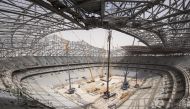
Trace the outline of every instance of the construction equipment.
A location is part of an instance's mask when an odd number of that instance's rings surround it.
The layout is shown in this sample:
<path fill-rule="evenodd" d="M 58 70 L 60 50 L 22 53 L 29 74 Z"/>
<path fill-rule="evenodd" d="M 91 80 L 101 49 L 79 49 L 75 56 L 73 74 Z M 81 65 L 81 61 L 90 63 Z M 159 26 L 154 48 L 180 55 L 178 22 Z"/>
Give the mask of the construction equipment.
<path fill-rule="evenodd" d="M 86 58 L 88 65 L 87 63 L 90 74 L 91 80 L 89 81 L 86 82 L 88 83 L 95 82 L 95 80 L 92 73 L 91 67 L 89 63 L 89 61 L 87 57 L 87 56 L 84 57 Z M 87 54 L 85 50 L 84 51 L 84 47 L 83 50 L 85 53 L 86 54 Z"/>
<path fill-rule="evenodd" d="M 136 67 L 136 83 L 134 87 L 135 88 L 139 88 L 140 87 L 138 83 L 138 69 Z"/>
<path fill-rule="evenodd" d="M 111 47 L 110 49 L 111 43 L 112 32 L 110 29 L 109 31 L 108 34 L 109 32 L 108 37 L 108 66 L 107 79 L 107 86 L 106 91 L 105 91 L 103 96 L 101 96 L 105 99 L 110 99 L 108 98 L 112 97 L 116 95 L 116 93 L 110 93 L 109 89 L 109 85 L 110 71 L 110 51 Z"/>
<path fill-rule="evenodd" d="M 67 41 L 64 46 L 64 50 L 65 48 L 67 58 L 68 70 L 67 69 L 69 78 L 68 81 L 69 79 L 69 88 L 66 93 L 69 94 L 73 94 L 75 90 L 75 88 L 72 88 L 71 85 L 71 77 L 69 69 L 68 55 L 69 51 L 69 41 Z"/>
<path fill-rule="evenodd" d="M 128 71 L 128 67 L 126 67 L 125 70 L 124 81 L 122 87 L 121 85 L 121 89 L 126 90 L 129 88 L 129 84 L 127 80 L 127 76 L 129 72 Z"/>
<path fill-rule="evenodd" d="M 95 82 L 94 78 L 92 74 L 92 71 L 90 67 L 89 62 L 88 63 L 90 74 L 91 80 L 89 81 L 86 82 L 88 83 Z"/>
<path fill-rule="evenodd" d="M 103 73 L 104 67 L 104 62 L 103 60 L 103 64 L 102 64 L 100 73 L 99 77 L 102 78 L 104 77 L 104 71 Z"/>

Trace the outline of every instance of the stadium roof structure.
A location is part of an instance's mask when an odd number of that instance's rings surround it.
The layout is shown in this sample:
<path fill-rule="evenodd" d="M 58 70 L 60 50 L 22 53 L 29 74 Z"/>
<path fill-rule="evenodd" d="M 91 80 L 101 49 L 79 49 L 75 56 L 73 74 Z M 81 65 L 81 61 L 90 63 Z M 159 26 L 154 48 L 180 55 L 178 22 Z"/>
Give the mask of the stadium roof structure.
<path fill-rule="evenodd" d="M 127 34 L 139 39 L 142 42 L 152 49 L 156 49 L 161 48 L 174 50 L 179 51 L 179 49 L 186 49 L 189 53 L 190 45 L 190 36 L 189 38 L 190 30 L 190 0 L 0 0 L 0 49 L 9 50 L 26 49 L 34 47 L 36 43 L 38 43 L 40 39 L 52 33 L 60 31 L 69 30 L 73 30 L 82 29 L 87 30 L 93 28 L 98 28 L 113 29 Z"/>
<path fill-rule="evenodd" d="M 181 49 L 177 50 L 174 48 L 167 49 L 169 48 L 164 48 L 150 49 L 149 47 L 145 46 L 122 46 L 122 48 L 125 52 L 126 54 L 124 55 L 145 55 L 149 54 L 151 55 L 155 54 L 160 55 L 165 55 L 169 54 L 169 55 L 171 54 L 172 55 L 176 54 L 187 55 L 183 53 L 188 53 L 189 56 L 189 49 Z"/>

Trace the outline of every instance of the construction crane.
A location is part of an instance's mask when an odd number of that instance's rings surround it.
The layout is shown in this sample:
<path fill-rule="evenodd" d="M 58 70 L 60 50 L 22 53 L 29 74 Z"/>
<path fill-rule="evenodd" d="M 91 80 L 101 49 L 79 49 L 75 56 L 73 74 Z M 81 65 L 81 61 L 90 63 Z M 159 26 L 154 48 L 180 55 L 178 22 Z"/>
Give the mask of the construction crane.
<path fill-rule="evenodd" d="M 88 83 L 95 82 L 95 80 L 92 73 L 91 66 L 90 67 L 89 63 L 88 61 L 88 65 L 90 73 L 91 80 L 89 81 L 86 82 Z"/>
<path fill-rule="evenodd" d="M 138 81 L 138 67 L 137 65 L 136 71 L 136 75 L 135 79 L 136 83 L 134 87 L 137 88 L 139 88 L 139 85 L 137 79 Z M 135 42 L 135 36 L 132 44 L 132 46 L 134 46 Z M 137 56 L 137 60 L 139 61 L 138 54 Z M 138 40 L 138 44 L 139 46 L 139 42 Z"/>
<path fill-rule="evenodd" d="M 105 60 L 103 60 L 102 66 L 100 68 L 100 73 L 99 77 L 102 78 L 104 77 L 104 72 Z"/>
<path fill-rule="evenodd" d="M 136 83 L 134 87 L 137 88 L 139 88 L 140 87 L 138 83 L 138 67 L 137 65 L 136 72 L 136 80 L 135 78 L 136 82 Z"/>
<path fill-rule="evenodd" d="M 69 47 L 69 41 L 67 41 L 64 46 L 64 48 L 66 52 L 67 59 L 68 71 L 67 69 L 68 73 L 69 80 L 68 78 L 69 82 L 69 88 L 66 93 L 69 94 L 73 94 L 75 92 L 75 88 L 72 88 L 71 85 L 71 77 L 70 72 L 68 59 Z"/>
<path fill-rule="evenodd" d="M 91 67 L 89 63 L 89 61 L 86 55 L 85 57 L 86 59 L 88 64 L 88 68 L 90 73 L 91 80 L 89 81 L 86 82 L 88 83 L 95 82 L 95 80 L 92 73 Z M 85 53 L 86 54 L 87 54 L 85 50 L 83 49 Z"/>
<path fill-rule="evenodd" d="M 126 90 L 129 88 L 129 84 L 127 80 L 127 75 L 129 74 L 127 65 L 125 69 L 124 79 L 123 86 L 122 84 L 121 89 Z"/>
<path fill-rule="evenodd" d="M 108 98 L 112 97 L 116 95 L 116 93 L 110 93 L 109 88 L 109 83 L 110 79 L 109 81 L 110 75 L 110 51 L 111 47 L 109 46 L 111 46 L 111 42 L 112 32 L 110 29 L 109 31 L 108 34 L 109 32 L 108 37 L 108 63 L 107 63 L 108 65 L 107 69 L 108 67 L 107 77 L 107 81 L 106 79 L 107 85 L 107 87 L 105 92 L 104 93 L 103 98 L 106 99 L 110 99 Z"/>

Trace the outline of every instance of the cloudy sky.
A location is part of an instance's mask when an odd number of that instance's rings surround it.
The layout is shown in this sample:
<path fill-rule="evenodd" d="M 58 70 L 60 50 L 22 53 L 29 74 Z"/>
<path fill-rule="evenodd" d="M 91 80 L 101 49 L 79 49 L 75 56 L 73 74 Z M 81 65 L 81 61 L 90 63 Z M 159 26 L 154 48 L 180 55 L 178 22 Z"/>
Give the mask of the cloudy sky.
<path fill-rule="evenodd" d="M 94 46 L 101 48 L 107 48 L 107 44 L 108 30 L 102 29 L 92 29 L 90 30 L 78 30 L 64 31 L 56 33 L 59 36 L 64 38 L 65 39 L 72 41 L 79 41 L 83 40 L 88 43 Z M 115 48 L 120 46 L 131 45 L 132 45 L 134 38 L 128 35 L 124 34 L 123 33 L 112 30 L 112 48 L 115 47 Z M 144 45 L 141 43 L 139 43 L 137 39 L 135 39 L 135 45 Z"/>

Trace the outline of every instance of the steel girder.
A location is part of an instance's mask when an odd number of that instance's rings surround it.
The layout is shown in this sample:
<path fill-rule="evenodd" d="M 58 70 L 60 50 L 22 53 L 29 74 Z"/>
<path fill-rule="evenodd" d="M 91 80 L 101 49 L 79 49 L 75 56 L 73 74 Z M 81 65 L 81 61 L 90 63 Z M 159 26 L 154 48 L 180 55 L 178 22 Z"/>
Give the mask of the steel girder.
<path fill-rule="evenodd" d="M 43 7 L 34 4 L 34 3 L 23 0 L 1 0 L 0 3 L 0 46 L 1 50 L 6 50 L 10 49 L 10 51 L 15 50 L 26 49 L 30 49 L 43 37 L 55 32 L 66 30 L 81 29 L 81 28 L 70 21 L 66 19 L 59 15 L 55 14 L 55 13 L 43 8 Z"/>
<path fill-rule="evenodd" d="M 190 37 L 189 39 L 190 29 L 189 24 L 190 20 L 189 16 L 190 10 L 190 0 L 0 0 L 0 47 L 2 50 L 8 49 L 12 49 L 16 50 L 21 48 L 24 49 L 32 48 L 40 39 L 49 34 L 59 31 L 65 30 L 86 29 L 90 29 L 95 27 L 99 27 L 109 29 L 114 29 L 133 36 L 137 38 L 148 46 L 152 48 L 152 49 L 160 47 L 161 48 L 174 48 L 178 50 L 182 48 L 190 49 Z"/>

